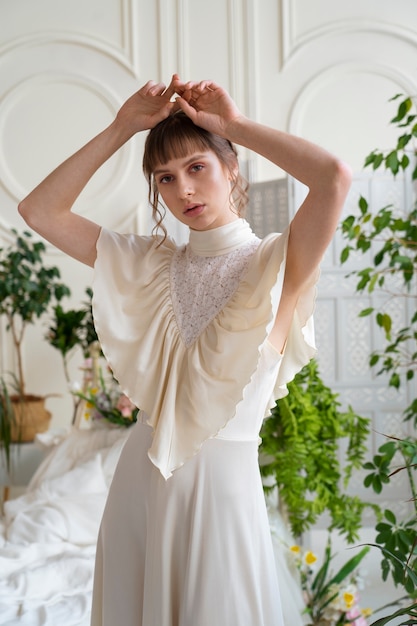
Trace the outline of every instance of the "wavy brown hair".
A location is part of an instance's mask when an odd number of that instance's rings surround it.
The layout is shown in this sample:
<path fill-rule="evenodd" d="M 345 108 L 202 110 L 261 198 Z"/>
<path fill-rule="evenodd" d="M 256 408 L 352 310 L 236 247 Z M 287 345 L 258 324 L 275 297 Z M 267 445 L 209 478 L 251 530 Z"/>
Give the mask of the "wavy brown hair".
<path fill-rule="evenodd" d="M 148 198 L 152 209 L 152 214 L 155 224 L 152 233 L 157 236 L 159 229 L 163 231 L 165 240 L 167 232 L 163 222 L 166 210 L 160 201 L 158 189 L 153 176 L 153 172 L 158 166 L 163 165 L 172 159 L 185 157 L 195 151 L 205 151 L 209 150 L 215 153 L 220 162 L 224 165 L 232 176 L 233 182 L 230 193 L 231 205 L 239 216 L 243 215 L 248 202 L 248 184 L 238 171 L 237 176 L 235 173 L 238 162 L 237 151 L 234 145 L 229 141 L 194 124 L 190 118 L 182 111 L 177 111 L 151 129 L 146 139 L 143 158 L 143 170 L 149 186 Z"/>

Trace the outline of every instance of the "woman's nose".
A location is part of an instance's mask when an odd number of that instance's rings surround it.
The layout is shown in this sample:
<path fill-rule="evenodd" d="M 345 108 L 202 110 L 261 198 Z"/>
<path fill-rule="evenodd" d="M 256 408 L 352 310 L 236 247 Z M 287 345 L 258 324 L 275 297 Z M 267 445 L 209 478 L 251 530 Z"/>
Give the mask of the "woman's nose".
<path fill-rule="evenodd" d="M 181 198 L 185 199 L 190 197 L 192 196 L 194 192 L 193 188 L 191 184 L 187 182 L 184 183 L 180 185 L 180 192 Z"/>

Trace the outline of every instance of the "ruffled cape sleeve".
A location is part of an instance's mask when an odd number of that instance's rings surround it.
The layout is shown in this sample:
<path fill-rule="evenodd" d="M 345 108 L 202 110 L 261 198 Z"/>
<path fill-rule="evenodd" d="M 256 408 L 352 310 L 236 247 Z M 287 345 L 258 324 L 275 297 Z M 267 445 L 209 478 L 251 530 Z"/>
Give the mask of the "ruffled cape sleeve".
<path fill-rule="evenodd" d="M 132 402 L 146 413 L 153 430 L 153 442 L 147 454 L 166 479 L 199 450 L 205 440 L 216 435 L 234 415 L 236 407 L 257 367 L 260 352 L 270 332 L 281 296 L 285 267 L 288 233 L 270 235 L 262 241 L 236 291 L 225 307 L 189 348 L 185 346 L 178 329 L 170 296 L 170 264 L 175 245 L 169 238 L 159 246 L 153 238 L 118 234 L 102 228 L 97 247 L 98 252 L 94 275 L 93 311 L 96 328 L 103 351 L 116 378 Z M 277 399 L 287 393 L 286 385 L 312 357 L 315 351 L 312 318 L 315 294 L 314 280 L 300 297 L 280 366 L 274 395 Z"/>

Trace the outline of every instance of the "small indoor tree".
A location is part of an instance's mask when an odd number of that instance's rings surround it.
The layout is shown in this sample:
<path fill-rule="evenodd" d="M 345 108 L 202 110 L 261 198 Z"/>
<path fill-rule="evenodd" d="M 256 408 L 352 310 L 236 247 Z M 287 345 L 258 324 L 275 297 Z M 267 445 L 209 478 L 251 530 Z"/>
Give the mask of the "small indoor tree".
<path fill-rule="evenodd" d="M 417 366 L 417 215 L 416 192 L 417 170 L 417 109 L 413 98 L 397 95 L 392 100 L 399 100 L 396 116 L 389 122 L 399 130 L 395 148 L 386 151 L 374 150 L 366 157 L 365 166 L 377 170 L 382 169 L 396 178 L 400 173 L 411 183 L 412 197 L 409 206 L 401 207 L 390 204 L 377 208 L 364 197 L 359 198 L 359 212 L 346 218 L 341 225 L 342 235 L 348 241 L 341 254 L 341 262 L 345 264 L 352 252 L 371 253 L 372 264 L 353 272 L 357 278 L 356 291 L 378 295 L 378 306 L 370 306 L 361 311 L 360 316 L 372 316 L 377 327 L 381 330 L 384 341 L 382 348 L 371 353 L 368 361 L 378 376 L 388 376 L 388 384 L 396 389 L 408 383 L 411 389 L 416 378 Z M 382 552 L 382 577 L 385 581 L 390 574 L 395 586 L 403 586 L 408 595 L 415 595 L 417 588 L 417 489 L 416 485 L 417 443 L 415 436 L 389 436 L 372 460 L 363 465 L 368 472 L 364 484 L 379 494 L 400 470 L 408 479 L 413 510 L 407 519 L 399 520 L 392 510 L 385 510 L 384 519 L 378 521 L 376 541 Z M 397 328 L 390 312 L 389 305 L 393 299 L 400 303 L 406 321 Z M 411 402 L 402 415 L 404 421 L 411 421 L 417 426 L 417 397 L 412 397 Z"/>
<path fill-rule="evenodd" d="M 353 272 L 359 278 L 356 287 L 357 291 L 372 293 L 377 290 L 387 296 L 381 308 L 368 307 L 361 312 L 361 316 L 373 315 L 376 323 L 383 331 L 385 338 L 385 344 L 382 350 L 373 352 L 370 356 L 370 365 L 377 368 L 377 375 L 389 374 L 389 385 L 398 389 L 402 380 L 413 380 L 417 369 L 417 304 L 416 289 L 417 267 L 417 205 L 415 201 L 415 182 L 414 183 L 414 198 L 410 207 L 396 207 L 390 204 L 376 208 L 370 205 L 362 195 L 359 200 L 359 214 L 349 216 L 342 222 L 342 234 L 349 241 L 341 253 L 341 262 L 345 263 L 353 250 L 363 253 L 371 250 L 374 264 Z M 376 150 L 372 151 L 365 160 L 365 167 L 372 166 L 374 171 L 382 167 L 396 177 L 401 170 L 413 181 L 417 180 L 417 150 L 415 144 L 417 136 L 417 115 L 411 98 L 407 97 L 399 103 L 397 115 L 390 121 L 402 131 L 394 149 L 384 152 Z M 393 298 L 401 298 L 404 312 L 407 317 L 405 326 L 395 329 L 392 318 L 386 306 Z M 405 412 L 405 418 L 417 420 L 417 399 L 414 399 Z"/>
<path fill-rule="evenodd" d="M 33 241 L 31 233 L 27 232 L 20 234 L 13 229 L 15 240 L 13 244 L 6 248 L 0 248 L 0 315 L 4 315 L 6 319 L 6 329 L 11 333 L 17 361 L 16 390 L 22 399 L 26 394 L 26 381 L 24 371 L 22 350 L 24 338 L 27 327 L 48 312 L 54 303 L 60 301 L 64 297 L 70 295 L 70 289 L 60 281 L 60 272 L 56 266 L 46 266 L 44 259 L 46 248 L 42 241 Z"/>

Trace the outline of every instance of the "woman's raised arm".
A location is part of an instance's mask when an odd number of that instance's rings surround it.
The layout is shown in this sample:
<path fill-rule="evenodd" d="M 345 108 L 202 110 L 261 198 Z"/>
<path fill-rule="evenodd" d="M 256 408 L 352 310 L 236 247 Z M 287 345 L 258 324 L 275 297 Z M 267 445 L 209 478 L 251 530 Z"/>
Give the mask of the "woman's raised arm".
<path fill-rule="evenodd" d="M 296 291 L 307 280 L 319 263 L 336 229 L 340 215 L 351 181 L 351 172 L 348 166 L 329 152 L 315 144 L 301 138 L 266 126 L 250 120 L 241 113 L 228 93 L 214 81 L 202 81 L 198 83 L 185 83 L 182 97 L 178 101 L 179 105 L 194 122 L 201 126 L 257 153 L 275 164 L 308 187 L 308 195 L 293 220 L 291 227 L 289 258 L 286 280 Z"/>
<path fill-rule="evenodd" d="M 329 152 L 315 144 L 296 136 L 270 128 L 244 118 L 238 118 L 228 126 L 228 138 L 232 141 L 256 152 L 274 163 L 290 175 L 308 187 L 308 194 L 291 222 L 286 281 L 291 283 L 293 289 L 299 289 L 319 264 L 326 249 L 334 235 L 351 182 L 351 171 L 349 166 Z"/>
<path fill-rule="evenodd" d="M 18 211 L 30 227 L 57 247 L 85 264 L 93 266 L 96 256 L 96 243 L 100 230 L 99 225 L 71 211 L 73 204 L 95 172 L 120 148 L 137 132 L 151 128 L 170 114 L 175 104 L 171 99 L 175 91 L 174 82 L 178 83 L 178 77 L 174 76 L 169 86 L 151 81 L 147 82 L 143 87 L 126 101 L 119 111 L 114 121 L 104 130 L 54 170 L 24 199 L 19 204 Z"/>
<path fill-rule="evenodd" d="M 351 182 L 351 170 L 346 164 L 321 147 L 301 138 L 266 126 L 253 121 L 242 115 L 227 92 L 213 81 L 186 84 L 179 104 L 195 123 L 257 153 L 269 160 L 308 187 L 308 194 L 292 221 L 290 229 L 284 285 L 276 320 L 270 339 L 279 351 L 283 349 L 299 295 L 305 284 L 316 271 L 326 249 L 334 235 Z"/>
<path fill-rule="evenodd" d="M 282 295 L 274 326 L 270 336 L 271 343 L 281 352 L 284 348 L 298 298 L 304 286 L 316 272 L 324 253 L 335 233 L 343 206 L 351 183 L 351 170 L 346 164 L 322 148 L 301 138 L 263 126 L 245 119 L 238 119 L 229 128 L 230 139 L 255 151 L 271 161 L 308 187 L 308 194 L 291 222 L 288 245 L 286 268 Z"/>

